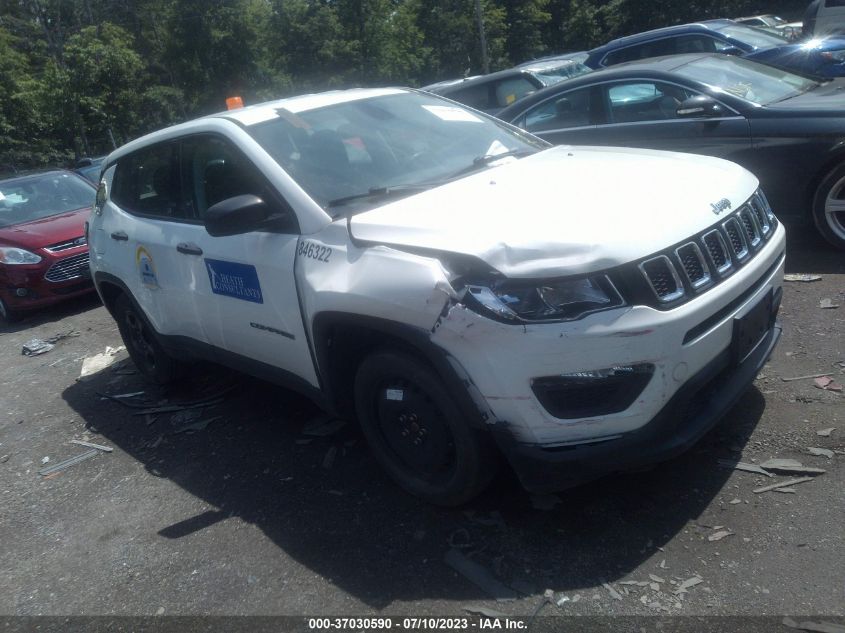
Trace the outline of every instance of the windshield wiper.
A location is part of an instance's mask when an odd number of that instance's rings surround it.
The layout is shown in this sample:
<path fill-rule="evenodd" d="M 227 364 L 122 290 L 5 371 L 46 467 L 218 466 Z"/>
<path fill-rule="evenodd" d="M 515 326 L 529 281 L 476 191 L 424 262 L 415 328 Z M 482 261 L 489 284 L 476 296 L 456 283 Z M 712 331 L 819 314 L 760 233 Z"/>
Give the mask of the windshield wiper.
<path fill-rule="evenodd" d="M 449 180 L 454 179 L 466 174 L 474 172 L 491 163 L 506 157 L 520 157 L 534 154 L 537 150 L 524 148 L 511 150 L 504 152 L 479 156 L 473 159 L 472 164 L 450 175 Z"/>
<path fill-rule="evenodd" d="M 443 183 L 437 182 L 428 182 L 426 183 L 418 183 L 404 184 L 380 187 L 372 187 L 366 192 L 354 194 L 331 200 L 326 203 L 327 208 L 332 208 L 340 206 L 356 201 L 366 199 L 380 199 L 396 197 L 426 190 Z"/>

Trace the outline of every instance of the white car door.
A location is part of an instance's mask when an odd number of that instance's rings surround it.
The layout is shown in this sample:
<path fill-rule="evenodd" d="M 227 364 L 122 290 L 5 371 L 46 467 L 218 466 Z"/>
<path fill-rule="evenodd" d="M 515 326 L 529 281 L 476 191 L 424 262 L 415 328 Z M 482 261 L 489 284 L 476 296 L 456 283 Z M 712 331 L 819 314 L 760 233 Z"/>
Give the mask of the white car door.
<path fill-rule="evenodd" d="M 284 201 L 254 165 L 225 138 L 212 134 L 201 134 L 182 140 L 182 176 L 196 216 L 201 221 L 206 210 L 215 203 L 242 194 L 257 195 L 290 220 L 287 226 L 276 224 L 273 230 L 254 231 L 238 235 L 212 238 L 199 224 L 182 246 L 181 256 L 191 262 L 192 276 L 191 290 L 196 310 L 206 319 L 216 319 L 218 325 L 213 332 L 209 329 L 210 342 L 219 349 L 226 363 L 261 373 L 261 363 L 294 374 L 316 387 L 318 383 L 302 319 L 293 269 L 299 236 L 294 213 L 286 209 Z"/>
<path fill-rule="evenodd" d="M 109 262 L 113 273 L 124 282 L 159 334 L 206 340 L 202 321 L 192 302 L 184 300 L 192 282 L 190 268 L 184 265 L 177 247 L 193 229 L 203 229 L 190 217 L 191 209 L 185 205 L 179 182 L 178 143 L 167 141 L 150 146 L 121 158 L 115 167 L 110 194 L 102 212 L 101 228 L 97 237 L 97 257 Z"/>

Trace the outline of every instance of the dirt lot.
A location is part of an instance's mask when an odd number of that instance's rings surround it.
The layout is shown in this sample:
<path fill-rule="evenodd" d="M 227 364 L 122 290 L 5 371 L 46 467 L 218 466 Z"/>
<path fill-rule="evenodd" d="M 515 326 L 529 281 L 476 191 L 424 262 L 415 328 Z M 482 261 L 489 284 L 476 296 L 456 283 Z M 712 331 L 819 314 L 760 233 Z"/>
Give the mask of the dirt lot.
<path fill-rule="evenodd" d="M 811 379 L 784 382 L 785 378 L 829 372 L 845 383 L 845 259 L 805 228 L 791 230 L 787 272 L 821 274 L 821 281 L 786 284 L 781 317 L 785 333 L 769 365 L 731 414 L 689 454 L 644 473 L 617 476 L 560 494 L 553 509 L 537 509 L 555 498 L 531 499 L 505 471 L 483 497 L 462 510 L 436 509 L 407 496 L 385 478 L 351 424 L 324 438 L 302 434 L 320 413 L 310 402 L 275 386 L 200 365 L 188 383 L 168 392 L 144 384 L 123 351 L 115 355 L 115 364 L 86 381 L 77 381 L 84 358 L 122 344 L 113 321 L 94 297 L 34 316 L 1 332 L 0 485 L 3 499 L 0 526 L 0 615 L 338 614 L 459 615 L 478 605 L 507 614 L 530 615 L 546 601 L 541 614 L 804 615 L 841 622 L 845 612 L 845 411 L 842 393 L 818 388 Z M 719 458 L 761 463 L 774 457 L 795 459 L 827 472 L 786 492 L 753 493 L 753 489 L 788 479 L 720 468 Z M 198 409 L 198 419 L 179 411 L 148 417 L 119 402 L 97 396 L 138 392 L 150 402 L 196 400 L 222 394 L 222 403 Z M 476 563 L 516 600 L 498 601 L 443 561 L 450 550 Z M 77 438 L 115 448 L 46 478 L 37 471 L 88 450 L 69 441 Z M 59 341 L 50 353 L 25 358 L 20 351 L 28 339 L 75 331 L 80 335 Z M 830 457 L 808 455 L 809 446 L 841 452 Z M 209 420 L 207 428 L 177 433 L 180 427 Z M 823 297 L 843 307 L 822 310 Z M 683 591 L 682 581 L 701 579 Z"/>

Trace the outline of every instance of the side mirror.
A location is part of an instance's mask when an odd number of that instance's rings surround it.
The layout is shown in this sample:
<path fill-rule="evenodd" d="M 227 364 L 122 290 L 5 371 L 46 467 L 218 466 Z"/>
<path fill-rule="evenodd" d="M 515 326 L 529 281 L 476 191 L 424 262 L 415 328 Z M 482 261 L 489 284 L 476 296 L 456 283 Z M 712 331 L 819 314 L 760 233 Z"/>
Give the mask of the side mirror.
<path fill-rule="evenodd" d="M 730 46 L 725 48 L 718 51 L 719 53 L 727 55 L 736 56 L 741 56 L 745 54 L 745 51 L 735 46 Z"/>
<path fill-rule="evenodd" d="M 723 110 L 722 106 L 709 96 L 703 95 L 698 95 L 687 99 L 678 106 L 676 113 L 679 118 L 690 118 L 714 116 L 718 116 L 722 114 Z"/>
<path fill-rule="evenodd" d="M 205 216 L 205 228 L 211 236 L 218 237 L 242 234 L 256 229 L 270 217 L 270 210 L 267 204 L 258 196 L 247 194 L 237 196 L 220 201 L 207 209 Z"/>

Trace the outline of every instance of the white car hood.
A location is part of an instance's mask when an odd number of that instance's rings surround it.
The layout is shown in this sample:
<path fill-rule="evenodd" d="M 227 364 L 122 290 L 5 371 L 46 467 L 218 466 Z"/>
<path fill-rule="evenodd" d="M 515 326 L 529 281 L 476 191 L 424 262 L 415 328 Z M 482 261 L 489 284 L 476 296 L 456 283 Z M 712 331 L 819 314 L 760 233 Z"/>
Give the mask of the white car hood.
<path fill-rule="evenodd" d="M 712 206 L 726 198 L 735 210 L 752 195 L 758 184 L 756 177 L 736 164 L 710 157 L 637 149 L 559 146 L 519 160 L 506 159 L 491 169 L 351 217 L 350 234 L 358 240 L 411 248 L 459 253 L 477 257 L 508 277 L 540 277 L 590 273 L 638 259 L 676 243 L 716 223 L 727 211 L 717 216 Z"/>

